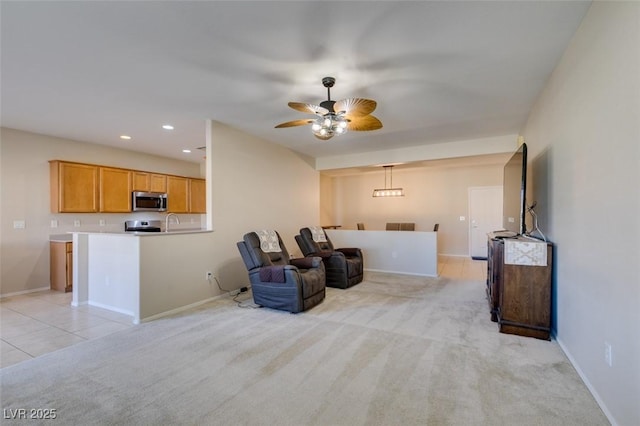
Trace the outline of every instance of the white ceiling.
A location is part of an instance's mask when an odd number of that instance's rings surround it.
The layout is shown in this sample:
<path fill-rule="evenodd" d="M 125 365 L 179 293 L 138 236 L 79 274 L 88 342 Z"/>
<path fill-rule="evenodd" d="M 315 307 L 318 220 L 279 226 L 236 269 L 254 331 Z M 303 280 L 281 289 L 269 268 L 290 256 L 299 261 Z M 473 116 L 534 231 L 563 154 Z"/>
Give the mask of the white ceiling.
<path fill-rule="evenodd" d="M 532 106 L 586 12 L 591 2 L 563 1 L 411 1 L 295 1 L 153 1 L 145 2 L 95 1 L 1 2 L 1 126 L 77 140 L 108 145 L 196 162 L 203 156 L 195 148 L 205 145 L 205 119 L 213 119 L 312 157 L 320 157 L 519 133 Z M 286 106 L 289 100 L 317 104 L 327 97 L 320 80 L 326 75 L 337 78 L 331 93 L 334 100 L 350 97 L 372 98 L 379 103 L 374 115 L 383 122 L 383 129 L 371 132 L 351 132 L 324 142 L 313 137 L 308 126 L 274 130 L 277 123 L 309 117 Z M 176 128 L 168 132 L 160 127 L 167 122 Z M 129 142 L 118 139 L 121 133 L 133 136 Z M 194 150 L 193 154 L 182 154 L 183 147 Z"/>

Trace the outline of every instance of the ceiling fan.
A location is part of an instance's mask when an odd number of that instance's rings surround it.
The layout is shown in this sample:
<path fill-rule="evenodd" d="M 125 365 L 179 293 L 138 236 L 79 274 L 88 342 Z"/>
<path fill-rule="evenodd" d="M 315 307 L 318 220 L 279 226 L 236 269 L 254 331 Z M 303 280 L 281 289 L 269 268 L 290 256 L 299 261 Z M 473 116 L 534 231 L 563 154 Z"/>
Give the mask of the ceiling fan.
<path fill-rule="evenodd" d="M 274 128 L 285 128 L 311 124 L 312 131 L 315 137 L 322 140 L 327 140 L 336 135 L 343 134 L 347 131 L 368 131 L 383 128 L 381 121 L 370 114 L 375 110 L 377 104 L 374 100 L 359 98 L 349 98 L 338 101 L 330 100 L 330 89 L 335 85 L 335 77 L 323 77 L 322 82 L 327 89 L 327 100 L 323 101 L 318 105 L 296 102 L 289 102 L 288 106 L 298 111 L 317 115 L 317 118 L 300 119 L 279 124 Z"/>

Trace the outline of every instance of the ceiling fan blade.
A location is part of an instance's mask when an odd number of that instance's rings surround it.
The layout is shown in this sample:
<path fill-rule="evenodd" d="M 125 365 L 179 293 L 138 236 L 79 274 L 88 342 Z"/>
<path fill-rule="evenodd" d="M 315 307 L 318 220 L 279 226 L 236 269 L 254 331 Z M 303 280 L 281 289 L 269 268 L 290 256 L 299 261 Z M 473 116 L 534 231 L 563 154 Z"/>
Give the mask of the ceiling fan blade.
<path fill-rule="evenodd" d="M 301 112 L 314 114 L 319 115 L 324 115 L 330 112 L 329 110 L 321 106 L 312 104 L 296 102 L 289 102 L 288 105 L 291 108 Z"/>
<path fill-rule="evenodd" d="M 348 98 L 335 102 L 334 107 L 334 111 L 337 113 L 343 113 L 346 115 L 362 116 L 367 115 L 371 113 L 375 110 L 377 105 L 376 101 L 368 99 L 358 98 Z"/>
<path fill-rule="evenodd" d="M 382 128 L 383 126 L 380 120 L 375 117 L 370 115 L 364 116 L 349 116 L 345 117 L 349 120 L 347 127 L 348 130 L 353 131 L 365 131 L 376 130 Z"/>
<path fill-rule="evenodd" d="M 311 119 L 301 119 L 282 123 L 274 127 L 277 128 L 283 128 L 299 126 L 313 123 L 316 120 L 309 118 Z"/>

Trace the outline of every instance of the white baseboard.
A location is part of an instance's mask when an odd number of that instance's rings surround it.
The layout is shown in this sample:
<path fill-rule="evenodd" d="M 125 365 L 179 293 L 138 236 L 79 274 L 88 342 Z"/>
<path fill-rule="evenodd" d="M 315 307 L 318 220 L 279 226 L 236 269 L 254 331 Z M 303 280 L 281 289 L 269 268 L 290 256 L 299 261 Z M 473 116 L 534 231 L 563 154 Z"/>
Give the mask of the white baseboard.
<path fill-rule="evenodd" d="M 364 268 L 364 271 L 371 272 L 375 272 L 386 273 L 402 275 L 418 276 L 431 277 L 436 277 L 439 275 L 423 274 L 414 273 L 406 272 L 394 271 L 386 270 L 374 269 Z"/>
<path fill-rule="evenodd" d="M 134 317 L 134 313 L 123 309 L 104 304 L 98 303 L 92 301 L 88 301 L 89 302 L 86 302 L 87 305 L 96 307 L 115 312 L 125 315 L 129 316 Z"/>
<path fill-rule="evenodd" d="M 560 347 L 567 357 L 574 368 L 577 372 L 584 383 L 611 424 L 613 426 L 618 426 L 612 414 L 608 409 L 606 405 L 595 389 L 591 384 L 587 377 L 581 369 L 573 357 L 570 352 L 563 343 L 557 336 L 554 336 Z"/>
<path fill-rule="evenodd" d="M 38 292 L 43 291 L 50 290 L 49 286 L 45 287 L 43 287 L 34 289 L 15 292 L 0 295 L 0 299 L 8 297 L 16 296 L 21 295 Z"/>
<path fill-rule="evenodd" d="M 187 305 L 173 309 L 164 312 L 140 319 L 140 322 L 148 322 L 160 318 L 178 313 L 201 305 L 209 302 L 217 300 L 224 297 L 229 297 L 228 293 L 212 297 Z"/>

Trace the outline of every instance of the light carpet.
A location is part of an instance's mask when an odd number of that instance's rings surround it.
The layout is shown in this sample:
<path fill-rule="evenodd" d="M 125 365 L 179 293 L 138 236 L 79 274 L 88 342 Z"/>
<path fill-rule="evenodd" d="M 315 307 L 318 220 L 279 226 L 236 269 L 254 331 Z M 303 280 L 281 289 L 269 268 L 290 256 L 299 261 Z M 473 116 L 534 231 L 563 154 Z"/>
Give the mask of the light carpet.
<path fill-rule="evenodd" d="M 243 309 L 227 298 L 169 317 L 147 323 L 95 340 L 88 341 L 0 370 L 3 413 L 20 408 L 56 409 L 57 424 L 159 425 L 164 424 L 219 425 L 603 425 L 610 424 L 556 342 L 551 342 L 500 333 L 491 321 L 484 293 L 485 282 L 442 277 L 430 278 L 366 272 L 364 282 L 346 290 L 328 288 L 325 301 L 309 311 L 297 315 L 266 309 Z M 36 422 L 3 419 L 3 424 Z"/>

